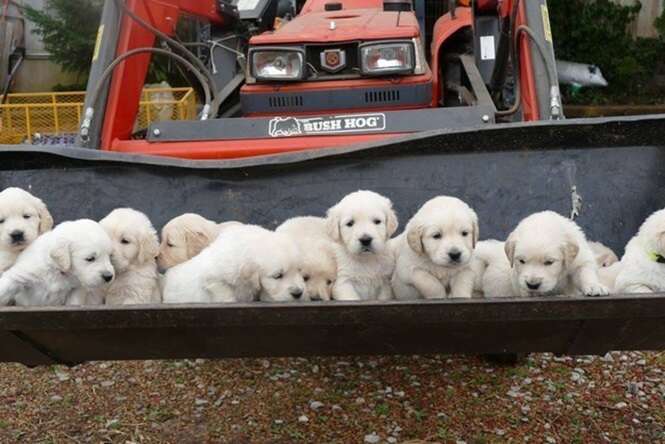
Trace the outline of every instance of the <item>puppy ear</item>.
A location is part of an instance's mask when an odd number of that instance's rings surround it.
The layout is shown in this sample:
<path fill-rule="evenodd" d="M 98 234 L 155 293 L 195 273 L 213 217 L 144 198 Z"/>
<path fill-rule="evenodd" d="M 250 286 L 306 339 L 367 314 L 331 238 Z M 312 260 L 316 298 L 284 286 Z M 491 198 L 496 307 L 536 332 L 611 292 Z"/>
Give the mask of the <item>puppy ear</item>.
<path fill-rule="evenodd" d="M 219 228 L 215 223 L 198 226 L 193 228 L 188 228 L 185 232 L 185 238 L 187 255 L 191 258 L 197 255 L 215 240 L 219 232 Z"/>
<path fill-rule="evenodd" d="M 516 244 L 516 241 L 511 237 L 508 238 L 504 244 L 504 250 L 507 257 L 512 268 L 514 265 L 514 256 Z"/>
<path fill-rule="evenodd" d="M 476 249 L 475 248 L 477 243 L 479 239 L 479 226 L 477 214 L 476 215 L 475 211 L 471 210 L 472 226 L 472 248 Z"/>
<path fill-rule="evenodd" d="M 258 296 L 262 290 L 260 276 L 260 270 L 256 265 L 247 263 L 240 266 L 239 273 L 240 278 L 244 283 L 249 283 L 252 288 L 256 290 L 256 298 L 258 301 Z"/>
<path fill-rule="evenodd" d="M 562 248 L 564 259 L 565 264 L 572 264 L 576 257 L 579 251 L 579 245 L 575 242 L 570 240 L 565 242 Z"/>
<path fill-rule="evenodd" d="M 396 215 L 391 205 L 386 212 L 386 220 L 387 234 L 387 238 L 390 238 L 396 231 L 398 227 L 398 220 Z"/>
<path fill-rule="evenodd" d="M 38 213 L 40 219 L 39 228 L 39 235 L 49 231 L 53 228 L 54 221 L 51 215 L 43 201 L 40 199 L 36 198 L 36 205 Z"/>
<path fill-rule="evenodd" d="M 335 241 L 341 241 L 340 224 L 340 220 L 338 212 L 336 207 L 331 207 L 327 212 L 326 225 L 326 229 L 329 237 Z"/>
<path fill-rule="evenodd" d="M 152 227 L 149 232 L 145 233 L 137 239 L 139 249 L 138 253 L 138 257 L 139 263 L 146 263 L 154 260 L 158 256 L 159 252 L 159 242 L 157 234 L 155 230 Z"/>
<path fill-rule="evenodd" d="M 58 270 L 64 273 L 68 272 L 71 268 L 71 254 L 69 242 L 65 241 L 59 241 L 49 253 L 50 258 L 53 260 Z"/>
<path fill-rule="evenodd" d="M 422 254 L 424 251 L 424 246 L 422 240 L 422 235 L 424 228 L 424 226 L 420 224 L 416 224 L 408 228 L 407 233 L 407 240 L 408 244 L 412 250 L 418 254 Z"/>

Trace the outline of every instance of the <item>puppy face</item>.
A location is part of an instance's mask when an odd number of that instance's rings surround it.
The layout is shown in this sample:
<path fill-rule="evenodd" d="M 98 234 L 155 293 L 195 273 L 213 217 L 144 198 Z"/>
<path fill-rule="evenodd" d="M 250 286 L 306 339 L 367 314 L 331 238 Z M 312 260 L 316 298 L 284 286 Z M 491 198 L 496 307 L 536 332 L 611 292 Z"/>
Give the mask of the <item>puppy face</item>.
<path fill-rule="evenodd" d="M 217 224 L 196 214 L 189 213 L 177 217 L 168 222 L 162 230 L 162 239 L 157 260 L 158 265 L 160 269 L 167 269 L 184 262 L 197 255 L 214 241 L 219 233 L 219 228 Z"/>
<path fill-rule="evenodd" d="M 302 273 L 305 284 L 305 292 L 304 299 L 312 301 L 330 300 L 332 295 L 332 288 L 335 282 L 337 273 L 337 269 L 333 252 L 331 247 L 322 243 L 316 243 L 308 246 L 313 249 L 304 253 L 301 268 Z"/>
<path fill-rule="evenodd" d="M 8 188 L 0 193 L 0 249 L 17 252 L 21 251 L 29 245 L 41 234 L 52 229 L 53 220 L 44 203 L 39 199 L 27 192 L 18 188 Z"/>
<path fill-rule="evenodd" d="M 642 240 L 649 252 L 655 253 L 661 256 L 665 257 L 665 210 L 659 210 L 648 217 L 639 229 L 638 235 Z"/>
<path fill-rule="evenodd" d="M 106 231 L 113 243 L 113 250 L 112 263 L 117 273 L 122 273 L 134 266 L 139 266 L 154 261 L 159 251 L 159 243 L 156 231 L 146 215 L 132 209 L 126 208 L 114 210 L 99 222 Z"/>
<path fill-rule="evenodd" d="M 77 224 L 76 228 L 66 232 L 59 236 L 50 252 L 50 256 L 61 273 L 75 276 L 83 287 L 96 288 L 112 282 L 115 276 L 115 271 L 111 262 L 111 256 L 113 252 L 113 243 L 102 227 L 93 221 L 78 221 L 71 224 Z"/>
<path fill-rule="evenodd" d="M 273 232 L 270 253 L 255 259 L 259 260 L 258 281 L 260 288 L 260 298 L 264 301 L 278 301 L 283 302 L 301 300 L 305 291 L 305 283 L 302 272 L 302 265 L 300 252 L 288 237 Z"/>
<path fill-rule="evenodd" d="M 545 296 L 554 294 L 567 274 L 567 268 L 574 260 L 578 252 L 579 248 L 575 243 L 561 239 L 533 238 L 523 238 L 511 235 L 505 244 L 505 250 L 512 267 L 513 279 L 521 296 Z"/>
<path fill-rule="evenodd" d="M 426 212 L 415 217 L 407 230 L 407 241 L 412 250 L 418 254 L 425 255 L 436 265 L 448 267 L 456 267 L 463 266 L 469 263 L 478 238 L 478 221 L 475 212 L 466 206 L 457 208 L 451 205 L 443 211 Z"/>
<path fill-rule="evenodd" d="M 397 218 L 393 210 L 390 200 L 376 193 L 369 191 L 360 191 L 349 194 L 336 205 L 327 212 L 327 230 L 332 239 L 343 244 L 349 253 L 356 255 L 369 255 L 383 252 L 386 247 L 386 242 L 396 230 L 398 225 Z"/>

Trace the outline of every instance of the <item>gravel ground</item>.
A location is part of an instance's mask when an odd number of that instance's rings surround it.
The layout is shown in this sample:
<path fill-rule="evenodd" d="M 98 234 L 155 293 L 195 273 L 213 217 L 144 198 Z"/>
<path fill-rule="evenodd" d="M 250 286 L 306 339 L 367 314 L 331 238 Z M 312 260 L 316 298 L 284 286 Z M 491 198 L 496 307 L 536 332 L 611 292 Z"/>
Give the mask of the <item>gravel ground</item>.
<path fill-rule="evenodd" d="M 535 354 L 519 366 L 497 366 L 475 357 L 433 356 L 197 361 L 94 362 L 72 368 L 58 367 L 28 369 L 20 365 L 0 365 L 0 441 L 4 443 L 75 443 L 80 442 L 147 443 L 298 443 L 421 443 L 483 443 L 508 442 L 567 443 L 623 442 L 628 443 L 665 443 L 665 353 L 614 352 L 603 357 L 558 357 L 548 354 Z"/>

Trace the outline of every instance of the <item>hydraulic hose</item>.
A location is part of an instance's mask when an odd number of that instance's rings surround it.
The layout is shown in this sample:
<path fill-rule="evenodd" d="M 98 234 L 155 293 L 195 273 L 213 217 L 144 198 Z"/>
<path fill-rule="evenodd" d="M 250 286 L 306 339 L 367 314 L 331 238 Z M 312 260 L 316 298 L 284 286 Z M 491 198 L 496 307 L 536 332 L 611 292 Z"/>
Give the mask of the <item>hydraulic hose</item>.
<path fill-rule="evenodd" d="M 550 59 L 547 56 L 547 50 L 542 42 L 535 34 L 532 29 L 524 25 L 522 25 L 516 29 L 516 39 L 522 31 L 527 35 L 535 45 L 545 65 L 550 86 L 550 111 L 552 118 L 557 119 L 561 117 L 561 104 L 559 86 L 557 80 L 556 66 L 553 66 Z"/>
<path fill-rule="evenodd" d="M 190 62 L 182 56 L 162 48 L 151 48 L 146 47 L 133 49 L 115 58 L 102 73 L 97 84 L 91 94 L 89 106 L 85 111 L 83 120 L 80 129 L 80 136 L 83 142 L 88 142 L 88 134 L 94 114 L 94 108 L 104 84 L 108 78 L 119 64 L 126 59 L 135 55 L 149 52 L 168 56 L 173 58 L 187 67 L 195 76 L 202 86 L 204 93 L 204 106 L 201 112 L 200 120 L 207 120 L 210 115 L 210 111 L 212 99 L 210 88 L 204 75 Z"/>
<path fill-rule="evenodd" d="M 522 25 L 516 28 L 513 40 L 511 58 L 513 61 L 514 94 L 515 98 L 513 105 L 506 110 L 500 110 L 495 113 L 499 116 L 509 116 L 515 114 L 519 109 L 521 105 L 521 91 L 519 77 L 520 66 L 519 53 L 519 38 L 522 33 L 526 34 L 536 46 L 537 50 L 546 66 L 547 75 L 550 86 L 550 112 L 553 119 L 557 119 L 561 117 L 561 104 L 559 87 L 556 81 L 557 77 L 556 73 L 556 69 L 546 55 L 546 50 L 543 44 L 537 37 L 531 28 L 525 25 Z"/>

